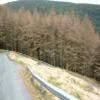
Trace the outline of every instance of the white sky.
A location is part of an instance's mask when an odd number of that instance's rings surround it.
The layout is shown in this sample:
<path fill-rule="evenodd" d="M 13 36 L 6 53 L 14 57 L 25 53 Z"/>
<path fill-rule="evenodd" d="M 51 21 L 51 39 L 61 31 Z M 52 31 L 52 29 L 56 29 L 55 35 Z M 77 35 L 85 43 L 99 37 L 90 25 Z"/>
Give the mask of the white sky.
<path fill-rule="evenodd" d="M 100 4 L 100 0 L 53 0 L 56 1 L 62 1 L 69 2 L 78 3 L 82 3 L 95 4 Z"/>
<path fill-rule="evenodd" d="M 95 4 L 100 4 L 100 0 L 53 0 L 56 1 L 62 1 L 69 2 L 78 3 L 82 3 Z M 8 2 L 17 1 L 15 0 L 0 0 L 0 4 L 3 4 Z"/>
<path fill-rule="evenodd" d="M 9 2 L 16 1 L 18 0 L 0 0 L 0 4 L 3 4 Z"/>

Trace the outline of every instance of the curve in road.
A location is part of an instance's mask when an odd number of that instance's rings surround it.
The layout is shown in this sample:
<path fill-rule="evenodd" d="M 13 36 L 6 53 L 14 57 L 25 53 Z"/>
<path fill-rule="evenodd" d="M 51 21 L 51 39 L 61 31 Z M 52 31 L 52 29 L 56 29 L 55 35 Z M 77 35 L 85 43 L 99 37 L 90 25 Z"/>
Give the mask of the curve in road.
<path fill-rule="evenodd" d="M 11 61 L 10 60 L 7 56 L 7 54 L 5 53 L 0 53 L 0 100 L 31 100 L 31 97 L 26 87 L 25 86 L 23 81 L 19 75 L 19 72 L 21 69 L 20 65 L 17 64 Z"/>

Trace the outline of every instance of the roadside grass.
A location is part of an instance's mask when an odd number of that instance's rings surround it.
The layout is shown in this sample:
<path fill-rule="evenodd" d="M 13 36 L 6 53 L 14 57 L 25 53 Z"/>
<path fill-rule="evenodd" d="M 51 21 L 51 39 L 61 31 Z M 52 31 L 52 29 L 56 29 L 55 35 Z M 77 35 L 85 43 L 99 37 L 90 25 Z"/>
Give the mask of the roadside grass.
<path fill-rule="evenodd" d="M 57 79 L 57 78 L 51 76 L 48 78 L 48 82 L 53 84 L 58 87 L 60 87 L 62 83 L 60 83 Z"/>
<path fill-rule="evenodd" d="M 46 90 L 43 91 L 40 87 L 41 87 L 39 83 L 35 80 L 32 79 L 31 75 L 27 72 L 27 68 L 25 67 L 23 67 L 20 73 L 21 76 L 24 81 L 24 83 L 28 89 L 32 97 L 32 100 L 58 100 L 58 99 Z"/>
<path fill-rule="evenodd" d="M 67 71 L 63 69 L 58 68 L 47 65 L 49 64 L 38 62 L 36 61 L 31 59 L 31 56 L 30 58 L 26 56 L 26 57 L 21 55 L 14 52 L 12 52 L 9 54 L 9 58 L 14 61 L 23 65 L 27 67 L 28 66 L 32 66 L 33 70 L 37 72 L 40 76 L 52 84 L 62 89 L 68 93 L 76 97 L 77 99 L 82 100 L 100 100 L 100 84 L 96 81 L 92 79 L 86 77 L 69 71 Z M 39 96 L 40 100 L 49 100 L 49 99 L 41 99 L 43 98 L 41 97 L 45 98 L 43 97 L 47 98 L 45 96 L 41 95 L 41 92 L 38 86 L 40 85 L 36 84 L 38 85 L 34 85 L 36 83 L 35 81 L 33 85 L 33 83 L 34 82 L 30 82 L 35 89 L 30 88 L 32 89 L 30 90 L 34 90 L 38 92 L 35 92 L 40 95 L 41 96 Z M 54 98 L 54 96 L 50 95 L 47 95 L 47 97 L 51 98 L 53 97 L 53 99 L 50 99 L 50 100 L 57 100 L 57 98 Z M 28 74 L 27 71 L 26 73 Z M 39 100 L 39 99 L 35 99 L 38 100 Z M 31 86 L 30 84 L 29 86 Z"/>
<path fill-rule="evenodd" d="M 32 80 L 32 76 L 28 73 L 26 64 L 23 62 L 19 60 L 19 61 L 15 59 L 12 59 L 8 54 L 8 58 L 12 61 L 14 61 L 14 62 L 19 64 L 23 66 L 21 72 L 20 70 L 20 74 L 22 78 L 24 81 L 25 86 L 27 87 L 32 97 L 32 100 L 59 100 L 59 99 L 46 90 L 42 91 L 43 90 L 39 87 L 41 87 L 39 83 L 35 80 Z M 17 54 L 16 57 L 19 57 Z"/>

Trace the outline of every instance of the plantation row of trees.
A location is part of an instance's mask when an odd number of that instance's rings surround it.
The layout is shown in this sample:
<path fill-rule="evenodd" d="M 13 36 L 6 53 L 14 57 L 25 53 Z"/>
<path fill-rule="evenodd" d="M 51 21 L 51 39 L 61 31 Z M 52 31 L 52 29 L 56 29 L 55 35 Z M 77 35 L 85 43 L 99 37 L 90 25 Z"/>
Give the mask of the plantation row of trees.
<path fill-rule="evenodd" d="M 98 35 L 96 33 L 93 26 L 91 21 L 89 20 L 87 16 L 83 19 L 77 16 L 74 12 L 63 14 L 58 14 L 57 15 L 55 11 L 52 11 L 48 14 L 43 14 L 36 11 L 33 13 L 28 12 L 30 11 L 25 11 L 21 9 L 17 12 L 13 12 L 6 9 L 7 8 L 0 7 L 0 48 L 3 49 L 11 50 L 23 53 L 31 56 L 48 63 L 52 65 L 70 70 L 81 74 L 90 77 L 100 80 L 100 39 Z"/>

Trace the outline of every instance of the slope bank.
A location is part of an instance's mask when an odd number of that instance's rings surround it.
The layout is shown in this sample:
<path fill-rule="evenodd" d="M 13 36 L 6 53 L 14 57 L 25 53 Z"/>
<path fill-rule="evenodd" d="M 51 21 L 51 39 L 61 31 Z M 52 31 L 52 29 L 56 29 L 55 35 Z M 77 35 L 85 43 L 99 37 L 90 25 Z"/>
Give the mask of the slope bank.
<path fill-rule="evenodd" d="M 26 57 L 21 55 L 14 52 L 11 52 L 9 56 L 11 59 L 23 65 L 27 66 L 31 65 L 34 70 L 35 71 L 43 78 L 54 85 L 55 85 L 60 88 L 64 90 L 70 94 L 75 96 L 76 97 L 80 100 L 99 100 L 100 98 L 100 84 L 95 81 L 95 80 L 88 78 L 84 76 L 82 76 L 72 72 L 63 70 L 64 69 L 56 68 L 54 67 L 45 63 L 43 63 L 39 61 L 33 60 L 29 57 Z"/>

